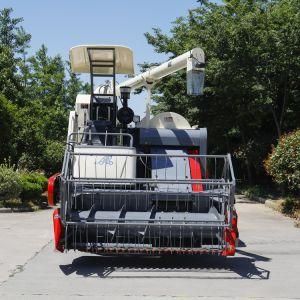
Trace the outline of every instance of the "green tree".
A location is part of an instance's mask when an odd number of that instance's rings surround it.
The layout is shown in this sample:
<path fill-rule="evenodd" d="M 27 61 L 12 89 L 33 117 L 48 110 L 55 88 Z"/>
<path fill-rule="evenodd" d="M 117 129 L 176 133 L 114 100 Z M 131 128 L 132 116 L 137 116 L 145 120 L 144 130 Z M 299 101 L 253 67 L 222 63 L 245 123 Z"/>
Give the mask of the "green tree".
<path fill-rule="evenodd" d="M 9 8 L 3 8 L 0 12 L 0 68 L 1 72 L 0 79 L 0 92 L 6 96 L 10 100 L 14 102 L 21 101 L 23 100 L 23 86 L 22 77 L 19 71 L 23 69 L 26 54 L 26 50 L 29 46 L 31 35 L 25 32 L 24 28 L 19 24 L 24 20 L 21 18 L 12 18 L 13 9 Z"/>
<path fill-rule="evenodd" d="M 43 169 L 49 174 L 53 172 L 59 171 L 62 155 L 62 150 L 67 132 L 69 110 L 73 108 L 77 93 L 87 89 L 78 76 L 71 73 L 69 63 L 64 61 L 59 55 L 52 57 L 48 55 L 46 46 L 42 45 L 33 56 L 27 58 L 27 52 L 31 36 L 27 34 L 21 25 L 23 18 L 12 18 L 13 9 L 4 7 L 0 12 L 0 95 L 0 116 L 0 163 L 8 159 L 20 167 L 30 170 Z"/>
<path fill-rule="evenodd" d="M 52 107 L 55 105 L 62 105 L 65 92 L 65 73 L 64 64 L 62 58 L 58 55 L 53 58 L 47 55 L 47 49 L 45 45 L 42 45 L 40 49 L 36 53 L 36 54 L 28 59 L 28 64 L 29 72 L 27 84 L 27 95 L 29 96 L 28 100 L 39 101 L 46 107 Z"/>
<path fill-rule="evenodd" d="M 14 9 L 10 8 L 3 8 L 0 12 L 0 44 L 7 47 L 12 50 L 13 53 L 18 54 L 23 54 L 29 46 L 30 38 L 31 40 L 31 35 L 27 33 L 21 25 L 20 27 L 20 23 L 23 22 L 23 18 L 13 18 L 11 15 Z"/>
<path fill-rule="evenodd" d="M 171 58 L 199 45 L 203 49 L 206 55 L 206 73 L 205 92 L 203 97 L 190 97 L 185 94 L 185 74 L 180 73 L 164 79 L 156 87 L 156 93 L 154 97 L 157 104 L 155 111 L 171 110 L 183 114 L 193 124 L 208 127 L 210 153 L 232 152 L 239 162 L 238 177 L 245 178 L 244 173 L 250 182 L 261 179 L 264 175 L 263 161 L 269 151 L 270 147 L 283 133 L 299 126 L 299 118 L 300 104 L 299 98 L 300 78 L 300 44 L 299 40 L 300 32 L 300 20 L 299 16 L 300 2 L 291 0 L 271 1 L 261 1 L 231 0 L 218 5 L 207 1 L 202 1 L 198 8 L 189 11 L 188 16 L 178 18 L 173 24 L 170 35 L 165 34 L 159 29 L 154 29 L 152 33 L 145 33 L 148 42 L 154 47 L 157 52 L 170 54 Z"/>
<path fill-rule="evenodd" d="M 68 61 L 65 64 L 59 55 L 52 57 L 48 55 L 46 46 L 42 45 L 35 55 L 27 59 L 28 72 L 26 90 L 26 104 L 19 114 L 19 120 L 27 119 L 20 123 L 21 125 L 18 137 L 18 150 L 22 155 L 19 164 L 24 167 L 30 170 L 42 169 L 46 171 L 48 175 L 59 170 L 63 154 L 62 148 L 66 139 L 68 122 L 69 110 L 74 107 L 76 96 L 85 87 L 81 80 L 76 75 L 71 73 Z"/>
<path fill-rule="evenodd" d="M 0 93 L 0 163 L 6 159 L 10 157 L 16 157 L 15 141 L 17 132 L 16 131 L 16 124 L 17 120 L 16 119 L 17 107 L 8 100 L 2 95 Z"/>
<path fill-rule="evenodd" d="M 66 84 L 65 82 L 66 87 L 66 91 L 64 101 L 64 106 L 68 109 L 73 109 L 77 95 L 80 92 L 88 94 L 90 93 L 90 85 L 87 83 L 83 83 L 82 81 L 77 74 L 73 73 L 71 69 L 70 63 L 68 60 L 66 63 Z"/>
<path fill-rule="evenodd" d="M 46 157 L 48 152 L 49 144 L 53 144 L 53 141 L 61 142 L 65 140 L 65 136 L 67 131 L 68 117 L 68 109 L 65 104 L 66 92 L 66 80 L 64 63 L 60 56 L 48 57 L 46 45 L 42 45 L 35 55 L 27 59 L 28 70 L 26 90 L 25 91 L 26 99 L 25 106 L 18 112 L 19 125 L 18 141 L 17 143 L 20 156 L 19 165 L 30 170 L 43 169 L 47 168 L 50 172 L 49 162 L 52 157 Z M 52 148 L 52 154 L 54 151 L 52 146 Z M 60 154 L 60 147 L 58 150 Z"/>
<path fill-rule="evenodd" d="M 22 87 L 20 83 L 20 77 L 16 74 L 17 70 L 17 69 L 13 55 L 12 51 L 6 46 L 0 45 L 0 93 L 4 95 L 7 98 L 14 102 L 16 102 L 19 95 L 19 91 L 23 88 Z"/>

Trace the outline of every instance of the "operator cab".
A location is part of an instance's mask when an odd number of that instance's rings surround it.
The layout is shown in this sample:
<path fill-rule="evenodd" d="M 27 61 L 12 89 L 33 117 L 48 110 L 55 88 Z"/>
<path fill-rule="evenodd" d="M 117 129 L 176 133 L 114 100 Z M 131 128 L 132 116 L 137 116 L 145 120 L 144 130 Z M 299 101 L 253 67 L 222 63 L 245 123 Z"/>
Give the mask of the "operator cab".
<path fill-rule="evenodd" d="M 126 74 L 130 75 L 134 74 L 133 57 L 133 53 L 131 49 L 123 46 L 109 45 L 84 45 L 74 47 L 70 49 L 70 59 L 72 72 L 77 73 L 90 73 L 90 95 L 78 95 L 76 100 L 75 113 L 75 118 L 78 122 L 74 122 L 73 132 L 81 132 L 80 141 L 84 143 L 109 146 L 116 146 L 121 140 L 123 147 L 130 143 L 126 137 L 122 137 L 122 133 L 126 133 L 128 124 L 133 121 L 134 113 L 128 106 L 128 100 L 130 97 L 130 89 L 122 88 L 119 95 L 116 92 L 116 74 Z M 118 111 L 117 100 L 118 95 L 123 106 Z M 104 82 L 96 87 L 98 78 L 104 79 Z M 120 133 L 119 137 L 108 133 Z"/>

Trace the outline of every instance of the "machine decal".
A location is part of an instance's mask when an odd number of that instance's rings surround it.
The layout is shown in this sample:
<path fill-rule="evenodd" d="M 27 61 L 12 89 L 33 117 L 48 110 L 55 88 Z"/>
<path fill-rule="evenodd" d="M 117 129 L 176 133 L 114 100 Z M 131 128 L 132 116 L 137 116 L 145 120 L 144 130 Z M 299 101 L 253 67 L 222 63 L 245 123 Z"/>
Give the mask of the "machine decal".
<path fill-rule="evenodd" d="M 113 165 L 114 163 L 112 159 L 112 156 L 104 156 L 95 162 L 97 163 L 95 164 L 102 165 Z"/>

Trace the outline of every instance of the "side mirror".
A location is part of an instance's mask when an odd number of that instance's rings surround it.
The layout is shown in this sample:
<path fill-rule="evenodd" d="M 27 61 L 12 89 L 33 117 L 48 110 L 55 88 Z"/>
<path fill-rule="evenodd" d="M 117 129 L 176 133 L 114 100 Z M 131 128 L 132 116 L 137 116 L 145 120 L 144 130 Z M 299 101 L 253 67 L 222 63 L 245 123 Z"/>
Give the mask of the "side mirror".
<path fill-rule="evenodd" d="M 205 64 L 204 63 L 200 63 L 195 59 L 192 57 L 187 59 L 187 94 L 190 95 L 196 96 L 201 95 L 203 95 L 204 81 L 205 74 L 204 72 L 204 68 Z"/>

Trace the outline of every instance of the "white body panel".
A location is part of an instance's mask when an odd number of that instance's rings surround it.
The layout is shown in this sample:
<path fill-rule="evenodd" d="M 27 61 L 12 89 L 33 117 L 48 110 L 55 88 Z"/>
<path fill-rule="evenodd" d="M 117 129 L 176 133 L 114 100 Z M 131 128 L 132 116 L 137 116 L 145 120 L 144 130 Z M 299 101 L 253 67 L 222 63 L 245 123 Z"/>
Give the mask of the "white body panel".
<path fill-rule="evenodd" d="M 70 111 L 69 115 L 68 132 L 68 137 L 69 139 L 69 135 L 74 132 L 77 132 L 77 120 L 75 111 Z"/>
<path fill-rule="evenodd" d="M 88 94 L 78 94 L 76 98 L 75 109 L 76 114 L 77 118 L 77 123 L 78 129 L 76 129 L 80 132 L 82 132 L 90 118 L 89 113 L 90 115 L 90 106 L 91 96 Z"/>
<path fill-rule="evenodd" d="M 172 112 L 163 112 L 165 113 L 160 113 L 155 116 L 151 119 L 150 120 L 150 128 L 154 128 L 179 129 L 191 129 L 191 127 L 188 121 L 182 116 L 176 113 Z"/>
<path fill-rule="evenodd" d="M 103 179 L 109 178 L 110 179 L 132 179 L 136 178 L 136 156 L 127 156 L 131 154 L 136 154 L 136 148 L 120 147 L 110 147 L 106 146 L 100 147 L 86 146 L 84 147 L 75 147 L 74 150 L 73 173 L 74 178 L 80 178 Z M 92 153 L 97 155 L 88 155 Z M 120 155 L 122 156 L 114 156 L 116 154 Z"/>

